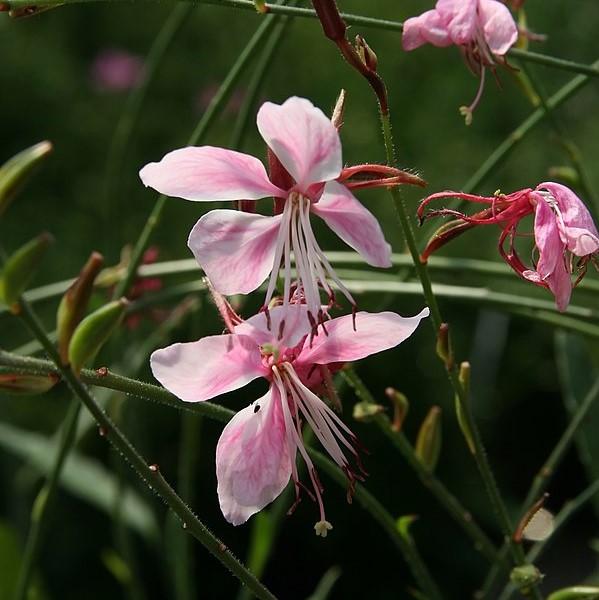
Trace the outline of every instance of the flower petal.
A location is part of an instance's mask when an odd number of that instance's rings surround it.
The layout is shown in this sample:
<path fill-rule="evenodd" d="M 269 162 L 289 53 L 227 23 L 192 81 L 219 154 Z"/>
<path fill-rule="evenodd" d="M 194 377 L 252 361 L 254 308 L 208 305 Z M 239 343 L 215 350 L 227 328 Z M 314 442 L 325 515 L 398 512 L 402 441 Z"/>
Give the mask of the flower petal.
<path fill-rule="evenodd" d="M 563 225 L 558 222 L 558 226 L 562 225 L 561 229 L 562 239 L 572 253 L 578 256 L 585 256 L 599 251 L 599 234 L 592 217 L 585 205 L 575 193 L 564 185 L 551 182 L 540 183 L 536 190 L 548 190 L 557 202 L 563 221 Z"/>
<path fill-rule="evenodd" d="M 266 370 L 262 363 L 259 349 L 253 340 L 245 336 L 228 334 L 206 337 L 194 342 L 174 344 L 165 348 L 157 350 L 151 355 L 151 369 L 156 379 L 167 389 L 182 400 L 189 402 L 203 401 L 242 387 L 258 377 L 265 376 Z"/>
<path fill-rule="evenodd" d="M 447 47 L 453 43 L 450 37 L 445 24 L 439 12 L 435 10 L 429 10 L 419 16 L 407 19 L 404 23 L 402 34 L 402 46 L 405 51 L 409 51 L 419 47 L 428 42 L 437 47 Z"/>
<path fill-rule="evenodd" d="M 446 24 L 447 30 L 453 43 L 459 45 L 468 44 L 474 39 L 478 22 L 477 7 L 478 9 L 478 0 L 439 0 L 436 5 L 436 9 L 440 14 L 443 20 Z"/>
<path fill-rule="evenodd" d="M 235 333 L 247 336 L 253 339 L 258 345 L 269 344 L 277 348 L 293 348 L 311 331 L 312 327 L 307 317 L 307 305 L 276 306 L 268 310 L 268 319 L 265 312 L 258 313 L 235 327 Z"/>
<path fill-rule="evenodd" d="M 496 0 L 480 0 L 479 5 L 479 15 L 483 25 L 484 37 L 491 51 L 495 54 L 501 56 L 507 53 L 511 46 L 516 43 L 518 36 L 518 31 L 517 26 L 508 8 L 503 4 Z"/>
<path fill-rule="evenodd" d="M 277 240 L 282 216 L 269 217 L 232 210 L 214 210 L 201 217 L 189 234 L 188 244 L 197 260 L 217 291 L 225 295 L 251 292 L 261 285 L 272 270 Z"/>
<path fill-rule="evenodd" d="M 341 173 L 342 164 L 341 144 L 337 130 L 330 120 L 308 100 L 292 96 L 281 105 L 267 102 L 262 105 L 257 116 L 257 124 L 260 133 L 279 160 L 295 180 L 300 191 L 306 193 L 311 184 L 333 180 Z"/>
<path fill-rule="evenodd" d="M 563 261 L 565 246 L 560 237 L 556 215 L 547 201 L 543 198 L 538 200 L 535 207 L 535 215 L 534 228 L 535 242 L 538 249 L 540 257 L 537 265 L 537 271 L 543 281 L 555 270 L 558 261 Z"/>
<path fill-rule="evenodd" d="M 286 193 L 270 182 L 263 164 L 255 157 L 234 151 L 210 146 L 180 148 L 166 154 L 160 162 L 148 164 L 142 168 L 139 175 L 144 185 L 151 187 L 161 193 L 194 201 L 209 201 L 254 200 L 269 196 L 285 197 Z"/>
<path fill-rule="evenodd" d="M 234 525 L 240 525 L 275 499 L 283 490 L 289 481 L 292 471 L 292 458 L 289 454 L 285 424 L 280 403 L 280 398 L 276 388 L 272 387 L 267 394 L 236 414 L 223 430 L 216 449 L 216 465 L 219 503 L 223 514 L 227 520 Z"/>
<path fill-rule="evenodd" d="M 321 333 L 312 340 L 312 346 L 307 339 L 296 362 L 304 365 L 311 364 L 323 364 L 354 361 L 396 346 L 409 337 L 418 326 L 421 320 L 429 315 L 429 309 L 425 308 L 417 316 L 406 318 L 391 312 L 373 313 L 359 312 L 355 315 L 356 329 L 354 331 L 352 315 L 347 315 L 327 321 L 325 325 L 327 334 Z"/>
<path fill-rule="evenodd" d="M 361 254 L 367 263 L 374 266 L 387 268 L 391 266 L 391 247 L 386 241 L 381 228 L 377 220 L 353 195 L 347 187 L 336 182 L 328 182 L 325 187 L 323 194 L 317 203 L 312 204 L 311 210 L 322 218 L 333 231 L 347 244 Z"/>

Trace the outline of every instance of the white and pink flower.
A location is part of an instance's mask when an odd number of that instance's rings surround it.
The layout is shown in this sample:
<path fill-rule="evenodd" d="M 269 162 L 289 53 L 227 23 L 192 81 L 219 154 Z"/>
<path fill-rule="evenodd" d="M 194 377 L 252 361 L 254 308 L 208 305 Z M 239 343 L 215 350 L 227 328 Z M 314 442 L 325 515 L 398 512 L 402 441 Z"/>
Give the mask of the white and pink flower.
<path fill-rule="evenodd" d="M 330 456 L 348 477 L 350 494 L 356 479 L 363 479 L 356 437 L 329 406 L 313 392 L 326 380 L 327 364 L 334 370 L 343 363 L 357 360 L 400 344 L 414 332 L 423 317 L 428 316 L 428 309 L 409 319 L 390 312 L 375 314 L 360 312 L 354 315 L 357 325 L 355 332 L 352 314 L 326 321 L 315 337 L 306 318 L 307 306 L 293 304 L 286 308 L 279 306 L 270 310 L 270 328 L 261 313 L 245 321 L 227 318 L 232 333 L 207 337 L 195 342 L 175 344 L 152 353 L 151 365 L 154 376 L 169 390 L 185 402 L 204 401 L 239 388 L 260 377 L 265 378 L 270 386 L 266 394 L 236 414 L 223 430 L 216 452 L 219 503 L 225 518 L 234 525 L 241 524 L 276 498 L 292 478 L 299 499 L 300 484 L 295 457 L 298 451 L 307 465 L 312 491 L 304 488 L 319 504 L 320 518 L 314 529 L 323 537 L 332 526 L 326 519 L 322 497 L 322 486 L 302 440 L 302 422 L 308 423 Z"/>
<path fill-rule="evenodd" d="M 395 185 L 406 182 L 422 185 L 423 181 L 414 175 L 381 165 L 364 165 L 343 169 L 340 136 L 334 124 L 306 99 L 292 97 L 281 105 L 268 102 L 262 105 L 257 116 L 258 130 L 288 177 L 269 178 L 262 162 L 251 156 L 235 151 L 209 146 L 183 148 L 170 152 L 160 162 L 147 164 L 139 173 L 143 183 L 167 195 L 194 201 L 240 201 L 274 197 L 280 213 L 268 216 L 233 210 L 214 210 L 204 215 L 193 228 L 187 243 L 217 291 L 225 295 L 246 294 L 256 289 L 270 276 L 264 307 L 268 306 L 273 297 L 280 267 L 284 270 L 283 302 L 302 301 L 307 304 L 307 317 L 313 325 L 324 321 L 320 290 L 327 294 L 331 306 L 334 301 L 334 293 L 328 280 L 332 280 L 355 308 L 355 302 L 322 251 L 312 230 L 311 215 L 316 213 L 345 242 L 362 255 L 368 264 L 379 267 L 389 267 L 391 250 L 376 219 L 352 194 L 351 188 Z M 295 279 L 292 275 L 291 255 L 295 260 Z"/>

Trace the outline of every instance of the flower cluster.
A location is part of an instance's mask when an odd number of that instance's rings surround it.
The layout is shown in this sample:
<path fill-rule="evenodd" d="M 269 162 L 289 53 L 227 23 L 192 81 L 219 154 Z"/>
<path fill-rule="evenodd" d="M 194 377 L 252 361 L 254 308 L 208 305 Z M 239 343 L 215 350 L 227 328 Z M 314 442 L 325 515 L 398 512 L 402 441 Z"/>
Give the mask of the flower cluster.
<path fill-rule="evenodd" d="M 234 151 L 209 146 L 181 148 L 166 155 L 160 162 L 147 164 L 139 173 L 143 183 L 165 194 L 195 201 L 238 201 L 239 210 L 213 210 L 201 217 L 190 233 L 188 244 L 206 276 L 229 333 L 178 344 L 154 352 L 150 361 L 154 375 L 164 386 L 185 402 L 204 401 L 239 388 L 260 376 L 269 382 L 269 392 L 240 412 L 225 426 L 216 451 L 219 504 L 226 519 L 238 526 L 277 497 L 292 478 L 298 501 L 302 487 L 318 504 L 320 517 L 314 531 L 324 537 L 332 527 L 325 517 L 321 483 L 303 441 L 302 425 L 308 424 L 324 448 L 348 478 L 350 497 L 355 483 L 366 475 L 360 463 L 357 439 L 332 408 L 316 394 L 333 397 L 332 374 L 346 363 L 396 346 L 412 334 L 429 309 L 409 319 L 387 311 L 376 315 L 357 311 L 355 301 L 334 270 L 317 241 L 310 217 L 317 215 L 371 266 L 391 267 L 391 250 L 376 219 L 355 197 L 352 191 L 367 187 L 425 183 L 417 175 L 373 163 L 343 168 L 338 127 L 342 106 L 336 107 L 333 122 L 307 100 L 294 97 L 279 105 L 268 102 L 261 106 L 256 123 L 269 151 L 270 177 L 259 159 Z M 236 314 L 222 295 L 253 292 L 268 279 L 262 311 L 245 321 Z M 352 314 L 334 318 L 329 313 L 336 305 L 334 284 L 352 306 Z M 256 199 L 274 197 L 274 216 L 253 213 Z M 311 487 L 301 486 L 296 464 L 297 452 L 306 464 Z M 283 272 L 282 290 L 276 290 L 279 271 Z"/>

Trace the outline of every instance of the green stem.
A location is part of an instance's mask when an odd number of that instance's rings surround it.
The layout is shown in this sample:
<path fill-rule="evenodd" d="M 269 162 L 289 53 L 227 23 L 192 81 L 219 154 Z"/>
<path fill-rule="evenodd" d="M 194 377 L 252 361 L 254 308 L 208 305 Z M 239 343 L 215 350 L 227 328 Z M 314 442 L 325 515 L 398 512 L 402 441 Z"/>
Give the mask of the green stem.
<path fill-rule="evenodd" d="M 106 206 L 112 207 L 119 196 L 120 173 L 127 150 L 149 88 L 168 49 L 175 36 L 193 9 L 194 5 L 180 4 L 175 6 L 155 38 L 144 62 L 144 68 L 143 77 L 139 84 L 132 90 L 127 99 L 125 108 L 119 119 L 113 135 L 107 161 L 105 197 L 104 199 Z"/>
<path fill-rule="evenodd" d="M 474 450 L 474 457 L 488 496 L 498 519 L 499 524 L 505 538 L 509 540 L 509 546 L 514 564 L 519 565 L 525 564 L 525 557 L 521 547 L 512 540 L 513 525 L 501 496 L 489 463 L 488 458 L 465 391 L 458 378 L 457 368 L 453 366 L 446 371 L 457 401 L 460 405 L 466 426 L 471 433 Z M 436 336 L 443 322 L 438 304 L 432 288 L 432 284 L 426 264 L 421 263 L 417 245 L 410 220 L 402 197 L 398 188 L 394 187 L 390 189 L 400 224 L 420 282 L 425 299 L 431 313 L 431 322 Z M 393 139 L 389 115 L 381 114 L 384 141 L 388 164 L 392 166 L 396 165 Z M 531 586 L 531 595 L 536 598 L 543 598 L 536 586 Z M 448 354 L 453 355 L 451 347 Z"/>
<path fill-rule="evenodd" d="M 415 472 L 421 481 L 431 492 L 445 509 L 473 540 L 476 549 L 482 553 L 491 563 L 495 562 L 498 556 L 497 549 L 484 532 L 474 520 L 470 512 L 463 507 L 459 501 L 430 470 L 426 468 L 416 456 L 413 448 L 404 433 L 393 430 L 387 416 L 379 413 L 373 420 L 379 428 L 401 454 L 408 464 Z M 372 394 L 357 374 L 353 368 L 342 370 L 341 374 L 362 401 L 372 404 L 376 403 Z"/>
<path fill-rule="evenodd" d="M 31 515 L 30 526 L 14 598 L 16 600 L 25 600 L 28 596 L 28 592 L 35 565 L 47 524 L 47 519 L 51 511 L 59 484 L 60 478 L 65 461 L 74 443 L 81 404 L 74 398 L 70 404 L 62 424 L 60 439 L 55 460 L 51 471 L 46 481 L 37 496 L 34 502 Z"/>
<path fill-rule="evenodd" d="M 357 484 L 355 490 L 354 497 L 371 516 L 378 522 L 398 548 L 408 564 L 415 580 L 421 588 L 428 600 L 439 599 L 443 597 L 427 568 L 415 547 L 404 539 L 398 530 L 394 519 L 378 500 L 361 485 Z M 311 458 L 317 466 L 342 487 L 346 486 L 347 481 L 345 475 L 330 461 L 310 447 L 309 452 Z"/>
<path fill-rule="evenodd" d="M 499 145 L 487 159 L 462 187 L 462 191 L 469 193 L 476 190 L 492 171 L 497 168 L 514 148 L 548 113 L 546 109 L 553 111 L 589 82 L 591 76 L 585 75 L 579 75 L 568 82 L 547 100 L 546 107 L 541 107 L 537 109 L 518 127 Z M 599 69 L 599 59 L 592 64 L 592 68 Z"/>
<path fill-rule="evenodd" d="M 244 74 L 247 65 L 275 23 L 276 16 L 268 15 L 262 22 L 238 57 L 210 103 L 189 139 L 186 145 L 195 145 L 199 143 L 226 102 L 240 77 Z M 166 196 L 160 194 L 134 247 L 126 274 L 115 287 L 114 298 L 118 298 L 125 295 L 135 277 L 151 236 L 159 223 L 166 204 Z"/>
<path fill-rule="evenodd" d="M 21 301 L 19 315 L 33 334 L 41 343 L 58 368 L 62 376 L 74 393 L 94 417 L 107 439 L 126 460 L 148 486 L 155 491 L 181 520 L 184 527 L 216 558 L 237 578 L 251 589 L 258 598 L 265 600 L 274 600 L 275 596 L 238 561 L 232 553 L 194 514 L 168 483 L 156 466 L 150 467 L 144 459 L 93 398 L 83 384 L 68 367 L 63 366 L 55 348 L 47 337 L 41 324 L 26 302 Z"/>
<path fill-rule="evenodd" d="M 537 80 L 534 71 L 527 64 L 522 64 L 522 69 L 528 78 L 532 88 L 538 97 L 542 107 L 554 132 L 560 143 L 567 153 L 572 165 L 578 176 L 579 182 L 579 186 L 585 197 L 591 201 L 597 214 L 599 214 L 599 199 L 593 191 L 590 179 L 582 161 L 580 151 L 574 142 L 567 137 L 566 131 L 556 113 L 549 107 L 547 98 L 544 90 L 541 85 Z"/>

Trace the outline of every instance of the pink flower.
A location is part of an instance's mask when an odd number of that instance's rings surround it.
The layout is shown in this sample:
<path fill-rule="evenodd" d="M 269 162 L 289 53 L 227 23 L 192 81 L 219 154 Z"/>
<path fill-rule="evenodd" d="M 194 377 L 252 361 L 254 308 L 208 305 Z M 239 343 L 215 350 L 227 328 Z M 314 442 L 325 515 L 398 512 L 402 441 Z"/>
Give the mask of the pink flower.
<path fill-rule="evenodd" d="M 204 401 L 241 387 L 259 377 L 266 378 L 270 386 L 266 394 L 236 414 L 223 430 L 215 452 L 220 507 L 226 519 L 235 526 L 241 524 L 276 498 L 293 478 L 298 501 L 300 484 L 295 460 L 298 451 L 308 467 L 312 490 L 306 492 L 317 501 L 321 518 L 315 527 L 317 534 L 325 536 L 331 526 L 326 519 L 322 497 L 322 487 L 313 464 L 302 441 L 302 422 L 308 423 L 327 452 L 348 477 L 350 494 L 356 479 L 362 480 L 356 437 L 332 410 L 312 390 L 330 379 L 329 364 L 334 371 L 342 363 L 356 360 L 393 347 L 408 338 L 428 313 L 428 309 L 409 319 L 390 312 L 374 314 L 359 311 L 355 316 L 358 331 L 353 330 L 352 314 L 327 321 L 325 330 L 314 336 L 305 317 L 306 305 L 292 305 L 286 309 L 279 306 L 270 310 L 270 327 L 262 312 L 241 323 L 238 317 L 226 320 L 233 333 L 206 337 L 195 342 L 175 344 L 152 353 L 151 365 L 154 376 L 177 397 L 188 402 Z"/>
<path fill-rule="evenodd" d="M 144 66 L 143 60 L 139 57 L 126 51 L 111 49 L 107 49 L 98 53 L 91 66 L 91 77 L 94 84 L 97 88 L 103 90 L 121 92 L 136 87 L 139 83 L 143 74 Z"/>
<path fill-rule="evenodd" d="M 428 11 L 417 17 L 406 19 L 403 28 L 402 43 L 404 50 L 409 51 L 429 43 L 441 48 L 456 44 L 463 52 L 467 63 L 474 72 L 481 75 L 481 83 L 475 99 L 469 107 L 461 107 L 461 111 L 466 117 L 467 123 L 471 122 L 473 112 L 480 99 L 484 85 L 485 67 L 492 67 L 499 62 L 518 38 L 518 28 L 508 8 L 498 0 L 438 0 L 434 9 Z"/>
<path fill-rule="evenodd" d="M 406 182 L 422 185 L 422 180 L 411 174 L 379 165 L 362 165 L 343 170 L 339 133 L 334 124 L 306 99 L 292 97 L 282 104 L 264 103 L 258 112 L 257 127 L 285 175 L 269 179 L 262 163 L 254 157 L 234 151 L 208 146 L 182 148 L 169 153 L 160 162 L 147 164 L 139 173 L 143 183 L 165 194 L 195 201 L 219 201 L 252 200 L 274 196 L 280 214 L 266 216 L 231 210 L 214 210 L 201 217 L 189 235 L 188 245 L 218 292 L 227 295 L 252 292 L 270 276 L 264 307 L 268 306 L 274 294 L 279 268 L 284 267 L 284 302 L 287 306 L 293 299 L 305 301 L 308 308 L 307 315 L 313 324 L 324 320 L 320 296 L 320 288 L 329 296 L 329 306 L 334 303 L 334 294 L 327 280 L 331 279 L 354 307 L 355 302 L 334 271 L 314 237 L 310 218 L 312 213 L 321 217 L 334 232 L 374 267 L 391 267 L 390 248 L 376 219 L 352 194 L 351 189 L 379 185 L 395 185 Z M 292 281 L 291 253 L 295 258 L 296 276 Z M 349 177 L 362 177 L 356 183 Z"/>
<path fill-rule="evenodd" d="M 485 197 L 453 192 L 443 192 L 431 195 L 422 202 L 417 212 L 421 220 L 435 216 L 454 216 L 458 219 L 443 227 L 430 241 L 422 255 L 424 261 L 437 249 L 466 230 L 478 225 L 499 224 L 503 230 L 499 240 L 499 250 L 505 261 L 523 278 L 547 289 L 554 295 L 558 310 L 565 311 L 568 305 L 573 287 L 583 278 L 589 261 L 596 261 L 596 255 L 599 251 L 599 235 L 590 213 L 582 201 L 566 185 L 550 182 L 543 182 L 534 189 L 526 189 L 506 195 L 498 194 L 492 197 Z M 539 256 L 536 266 L 532 270 L 526 267 L 513 246 L 521 219 L 534 213 L 535 248 Z M 424 210 L 431 201 L 450 197 L 485 204 L 489 207 L 471 216 L 449 209 L 432 210 L 424 216 Z M 572 279 L 574 257 L 578 257 L 577 268 L 578 276 L 573 286 Z M 505 242 L 509 237 L 509 250 L 505 250 Z"/>

